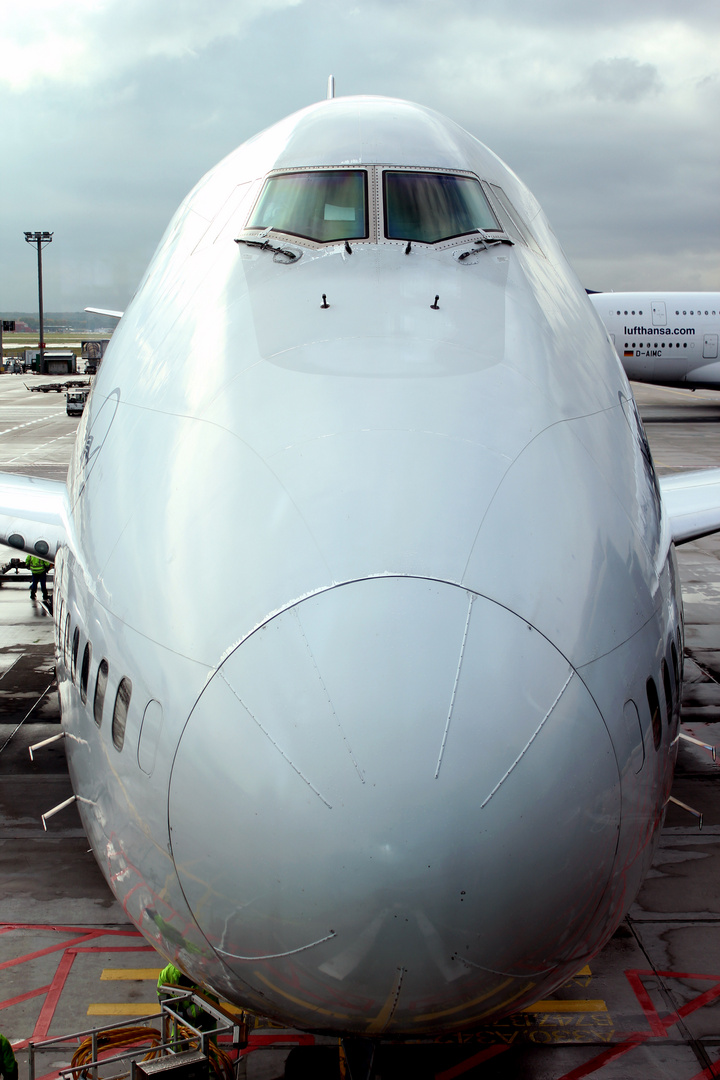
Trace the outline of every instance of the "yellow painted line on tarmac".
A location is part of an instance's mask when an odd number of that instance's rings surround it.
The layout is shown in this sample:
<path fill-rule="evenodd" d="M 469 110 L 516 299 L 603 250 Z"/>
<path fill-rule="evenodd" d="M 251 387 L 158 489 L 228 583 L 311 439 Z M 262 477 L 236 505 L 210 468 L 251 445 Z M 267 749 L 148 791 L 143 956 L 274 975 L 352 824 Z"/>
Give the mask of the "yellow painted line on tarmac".
<path fill-rule="evenodd" d="M 578 971 L 574 977 L 583 976 L 591 976 L 591 970 L 589 965 L 586 965 Z"/>
<path fill-rule="evenodd" d="M 148 968 L 126 969 L 109 968 L 103 970 L 100 976 L 101 980 L 154 980 L 156 983 L 162 969 L 158 968 Z"/>
<path fill-rule="evenodd" d="M 155 1002 L 129 1004 L 123 1003 L 99 1003 L 91 1004 L 88 1008 L 87 1015 L 147 1015 L 151 1014 L 156 1015 L 161 1012 L 159 1003 Z M 225 1002 L 221 1002 L 223 1009 L 232 1015 L 241 1016 L 245 1011 L 242 1007 Z"/>
<path fill-rule="evenodd" d="M 521 1010 L 522 1013 L 588 1013 L 607 1012 L 607 1004 L 602 1000 L 580 999 L 582 1000 L 551 1000 L 539 1001 Z"/>
<path fill-rule="evenodd" d="M 148 1015 L 159 1015 L 161 1011 L 159 1003 L 137 1003 L 133 1004 L 123 1003 L 99 1003 L 88 1005 L 87 1016 L 119 1016 L 138 1017 Z"/>

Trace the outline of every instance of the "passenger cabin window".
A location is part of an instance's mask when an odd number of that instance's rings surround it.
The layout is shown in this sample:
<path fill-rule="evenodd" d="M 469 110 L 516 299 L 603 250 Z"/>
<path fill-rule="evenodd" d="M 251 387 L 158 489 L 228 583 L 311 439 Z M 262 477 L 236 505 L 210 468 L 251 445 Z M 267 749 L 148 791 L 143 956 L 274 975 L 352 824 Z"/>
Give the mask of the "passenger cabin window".
<path fill-rule="evenodd" d="M 659 750 L 662 736 L 662 730 L 659 698 L 656 685 L 654 680 L 651 676 L 646 683 L 646 690 L 651 719 L 654 747 Z"/>
<path fill-rule="evenodd" d="M 89 640 L 86 644 L 83 655 L 80 678 L 80 693 L 83 704 L 85 704 L 87 699 L 87 692 L 92 649 Z"/>
<path fill-rule="evenodd" d="M 79 628 L 75 627 L 72 640 L 72 677 L 74 682 L 77 672 L 77 663 L 79 648 L 79 641 L 80 635 Z"/>
<path fill-rule="evenodd" d="M 64 640 L 63 645 L 64 664 L 66 671 L 70 671 L 70 652 L 71 630 L 71 613 L 68 611 L 65 622 Z"/>
<path fill-rule="evenodd" d="M 93 705 L 93 714 L 96 725 L 100 728 L 102 720 L 103 708 L 109 672 L 109 666 L 106 659 L 102 659 L 98 667 Z"/>
<path fill-rule="evenodd" d="M 118 687 L 115 700 L 112 722 L 112 741 L 118 751 L 122 750 L 124 742 L 126 724 L 132 689 L 131 681 L 127 678 L 123 678 Z"/>
<path fill-rule="evenodd" d="M 368 237 L 367 173 L 363 170 L 330 170 L 286 173 L 268 178 L 246 229 L 273 230 L 323 243 L 341 240 L 360 239 Z"/>
<path fill-rule="evenodd" d="M 479 181 L 471 177 L 410 171 L 384 171 L 383 176 L 385 215 L 385 234 L 389 239 L 406 240 L 432 244 L 483 229 L 498 231 L 500 227 L 490 207 Z"/>
<path fill-rule="evenodd" d="M 671 639 L 670 646 L 673 670 L 676 688 L 677 688 L 679 694 L 680 680 L 680 676 L 678 658 L 677 650 L 674 641 Z"/>
<path fill-rule="evenodd" d="M 666 661 L 663 657 L 661 664 L 661 672 L 665 697 L 666 717 L 667 724 L 670 725 L 672 721 L 673 711 L 674 707 L 672 689 L 668 666 Z"/>

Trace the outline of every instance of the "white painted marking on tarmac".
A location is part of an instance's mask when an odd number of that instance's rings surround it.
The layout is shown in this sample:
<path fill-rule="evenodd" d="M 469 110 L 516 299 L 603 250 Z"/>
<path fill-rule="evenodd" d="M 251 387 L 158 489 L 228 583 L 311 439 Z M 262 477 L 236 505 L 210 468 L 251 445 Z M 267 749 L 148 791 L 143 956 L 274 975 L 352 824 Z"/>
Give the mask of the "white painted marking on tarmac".
<path fill-rule="evenodd" d="M 0 436 L 2 436 L 38 423 L 39 423 L 65 415 L 65 411 L 63 410 L 17 425 L 0 432 Z"/>
<path fill-rule="evenodd" d="M 682 591 L 683 603 L 717 603 L 720 599 L 720 584 L 716 583 L 705 583 L 707 584 L 684 587 Z"/>
<path fill-rule="evenodd" d="M 698 400 L 703 400 L 715 404 L 720 404 L 720 399 L 716 396 L 710 395 L 717 395 L 718 391 L 705 392 L 696 390 L 676 388 L 664 387 L 660 384 L 641 384 L 645 386 L 651 385 L 657 388 L 662 389 L 669 394 L 673 394 L 682 398 L 687 401 Z"/>
<path fill-rule="evenodd" d="M 23 658 L 24 654 L 21 654 L 17 656 L 15 660 L 11 663 L 7 669 L 0 674 L 0 680 L 2 680 L 17 663 Z"/>
<path fill-rule="evenodd" d="M 45 450 L 53 444 L 65 439 L 71 438 L 75 438 L 75 432 L 73 431 L 56 437 L 50 440 L 45 443 L 34 446 L 13 458 L 7 460 L 4 464 L 10 465 L 18 462 L 30 455 Z M 39 462 L 32 462 L 36 465 Z M 55 462 L 51 464 L 57 464 Z"/>
<path fill-rule="evenodd" d="M 10 742 L 16 733 L 42 701 L 46 695 L 52 688 L 55 683 L 54 679 L 35 702 L 31 708 L 10 734 L 0 748 L 0 753 L 2 753 Z"/>

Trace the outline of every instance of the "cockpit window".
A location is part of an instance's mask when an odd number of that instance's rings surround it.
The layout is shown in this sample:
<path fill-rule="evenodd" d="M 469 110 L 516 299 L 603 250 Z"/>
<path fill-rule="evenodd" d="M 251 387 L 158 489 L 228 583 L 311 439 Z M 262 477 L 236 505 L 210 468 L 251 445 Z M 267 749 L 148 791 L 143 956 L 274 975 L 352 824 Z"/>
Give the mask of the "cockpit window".
<path fill-rule="evenodd" d="M 385 234 L 389 239 L 408 240 L 426 243 L 434 243 L 479 230 L 499 230 L 499 226 L 478 180 L 466 176 L 405 171 L 384 171 L 383 178 L 385 213 Z"/>
<path fill-rule="evenodd" d="M 361 239 L 368 236 L 367 192 L 367 173 L 363 170 L 331 170 L 287 173 L 269 177 L 246 229 L 270 229 L 322 243 L 340 240 Z"/>
<path fill-rule="evenodd" d="M 504 224 L 507 234 L 525 244 L 538 254 L 543 255 L 541 248 L 530 230 L 502 188 L 494 184 L 489 185 L 493 195 L 499 204 L 498 212 L 505 217 Z"/>

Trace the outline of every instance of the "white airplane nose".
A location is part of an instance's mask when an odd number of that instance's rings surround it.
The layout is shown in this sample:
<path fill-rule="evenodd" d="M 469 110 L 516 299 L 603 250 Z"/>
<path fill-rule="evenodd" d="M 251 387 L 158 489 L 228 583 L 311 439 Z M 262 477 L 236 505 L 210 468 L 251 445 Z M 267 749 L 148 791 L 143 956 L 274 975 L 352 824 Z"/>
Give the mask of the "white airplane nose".
<path fill-rule="evenodd" d="M 231 652 L 201 695 L 182 736 L 172 773 L 169 806 L 173 854 L 182 887 L 201 929 L 220 957 L 266 1001 L 265 1011 L 295 1015 L 297 1025 L 363 1031 L 413 1032 L 427 1017 L 452 1029 L 509 1006 L 585 953 L 614 861 L 620 818 L 619 776 L 611 743 L 601 716 L 580 678 L 550 642 L 511 611 L 455 585 L 428 579 L 386 576 L 351 582 L 304 599 L 271 618 Z M 316 1000 L 336 1000 L 337 1011 L 315 1008 Z"/>

